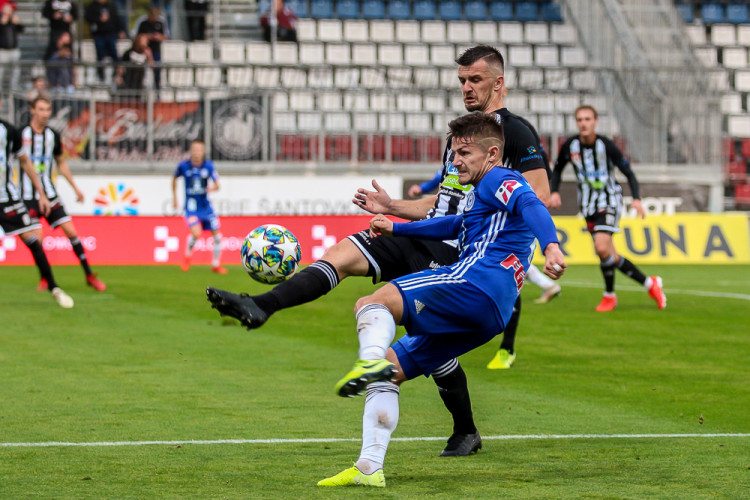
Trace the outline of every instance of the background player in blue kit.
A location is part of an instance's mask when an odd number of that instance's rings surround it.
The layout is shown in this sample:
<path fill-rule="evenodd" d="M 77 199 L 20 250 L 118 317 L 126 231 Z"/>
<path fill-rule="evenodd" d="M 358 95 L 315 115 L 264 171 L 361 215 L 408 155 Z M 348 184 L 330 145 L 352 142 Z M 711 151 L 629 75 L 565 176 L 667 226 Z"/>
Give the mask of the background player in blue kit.
<path fill-rule="evenodd" d="M 208 193 L 218 191 L 220 187 L 218 174 L 212 161 L 205 158 L 205 144 L 200 138 L 192 141 L 190 148 L 190 159 L 180 163 L 175 171 L 172 182 L 173 200 L 174 209 L 179 209 L 177 194 L 177 179 L 183 176 L 185 183 L 185 200 L 184 209 L 186 221 L 190 230 L 190 234 L 182 268 L 183 272 L 189 270 L 192 251 L 203 230 L 210 230 L 213 236 L 213 252 L 212 271 L 219 274 L 226 274 L 228 270 L 220 265 L 221 245 L 220 223 L 208 199 Z"/>
<path fill-rule="evenodd" d="M 462 215 L 453 215 L 395 225 L 383 215 L 377 215 L 370 222 L 370 235 L 403 235 L 442 240 L 457 237 L 459 242 L 459 262 L 397 278 L 370 295 L 359 299 L 355 307 L 359 342 L 359 358 L 352 370 L 336 384 L 336 393 L 350 397 L 367 390 L 364 412 L 362 452 L 355 466 L 319 482 L 319 486 L 344 486 L 349 485 L 386 486 L 382 468 L 390 437 L 397 425 L 399 410 L 399 384 L 420 375 L 430 375 L 438 366 L 487 342 L 503 330 L 510 317 L 534 249 L 534 237 L 538 239 L 546 259 L 544 272 L 555 280 L 561 276 L 566 265 L 558 243 L 554 224 L 544 205 L 521 174 L 498 166 L 503 156 L 504 136 L 503 128 L 492 115 L 475 112 L 452 121 L 449 125 L 455 166 L 460 184 L 473 186 Z M 396 332 L 396 324 L 404 325 L 408 333 L 389 348 Z"/>

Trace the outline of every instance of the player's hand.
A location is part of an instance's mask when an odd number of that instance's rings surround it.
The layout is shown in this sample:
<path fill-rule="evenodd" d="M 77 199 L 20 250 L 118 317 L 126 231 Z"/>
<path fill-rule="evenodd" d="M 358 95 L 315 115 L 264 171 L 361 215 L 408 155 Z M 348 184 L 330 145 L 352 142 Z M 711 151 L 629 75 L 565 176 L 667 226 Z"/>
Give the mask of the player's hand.
<path fill-rule="evenodd" d="M 551 278 L 555 280 L 559 279 L 563 274 L 567 265 L 564 260 L 564 256 L 560 248 L 558 243 L 550 243 L 544 251 L 545 259 L 544 273 Z"/>
<path fill-rule="evenodd" d="M 85 198 L 84 195 L 84 193 L 77 188 L 75 190 L 77 202 L 79 203 L 83 203 Z"/>
<path fill-rule="evenodd" d="M 423 191 L 422 191 L 421 187 L 417 184 L 415 184 L 410 187 L 408 191 L 408 196 L 411 198 L 415 198 L 421 195 Z"/>
<path fill-rule="evenodd" d="M 635 210 L 638 215 L 641 219 L 645 219 L 646 214 L 640 199 L 634 199 L 631 204 L 631 208 Z"/>
<path fill-rule="evenodd" d="M 388 219 L 382 214 L 378 214 L 370 220 L 370 237 L 375 238 L 379 235 L 392 236 L 393 226 L 393 222 Z"/>
<path fill-rule="evenodd" d="M 359 188 L 352 202 L 361 208 L 373 214 L 389 214 L 392 200 L 386 191 L 373 179 L 372 184 L 375 190 L 374 192 L 363 188 Z"/>
<path fill-rule="evenodd" d="M 550 209 L 559 209 L 561 206 L 561 198 L 559 192 L 553 192 L 552 194 L 551 192 L 548 200 L 547 207 Z"/>
<path fill-rule="evenodd" d="M 50 204 L 49 200 L 45 195 L 40 193 L 39 204 L 39 210 L 41 214 L 45 216 L 45 217 L 49 215 L 51 207 Z"/>

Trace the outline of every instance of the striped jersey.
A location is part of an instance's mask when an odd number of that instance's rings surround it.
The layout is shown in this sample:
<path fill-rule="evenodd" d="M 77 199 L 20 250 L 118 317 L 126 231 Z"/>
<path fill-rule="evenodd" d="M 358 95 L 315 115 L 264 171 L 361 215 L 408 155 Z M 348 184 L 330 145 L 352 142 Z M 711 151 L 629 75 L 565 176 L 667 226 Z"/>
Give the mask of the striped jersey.
<path fill-rule="evenodd" d="M 28 155 L 35 169 L 47 197 L 51 200 L 59 196 L 53 181 L 53 171 L 56 163 L 54 159 L 62 154 L 62 147 L 59 134 L 47 126 L 41 133 L 36 133 L 29 124 L 21 129 L 20 135 L 24 152 Z M 20 176 L 20 186 L 23 199 L 28 200 L 38 199 L 38 194 L 34 188 L 29 177 L 21 171 Z"/>
<path fill-rule="evenodd" d="M 614 142 L 606 137 L 597 135 L 592 145 L 583 144 L 578 135 L 571 137 L 561 146 L 550 181 L 550 189 L 552 193 L 558 191 L 562 172 L 568 163 L 572 164 L 575 171 L 578 187 L 578 200 L 581 212 L 586 217 L 593 215 L 609 207 L 619 207 L 622 203 L 622 189 L 615 179 L 614 168 L 617 167 L 627 177 L 633 198 L 639 198 L 639 192 L 638 183 L 631 169 L 628 161 Z"/>
<path fill-rule="evenodd" d="M 497 120 L 503 124 L 504 130 L 505 144 L 503 152 L 503 166 L 521 173 L 541 168 L 547 169 L 545 157 L 537 133 L 529 124 L 519 117 L 509 112 L 506 107 L 494 112 Z M 454 153 L 448 140 L 443 156 L 442 180 L 434 207 L 428 213 L 427 218 L 461 214 L 466 206 L 466 194 L 473 188 L 469 185 L 463 187 L 458 181 L 458 171 L 453 165 Z"/>
<path fill-rule="evenodd" d="M 13 174 L 12 157 L 22 156 L 23 153 L 19 131 L 13 126 L 4 120 L 0 120 L 0 203 L 20 200 L 20 191 L 13 181 Z"/>

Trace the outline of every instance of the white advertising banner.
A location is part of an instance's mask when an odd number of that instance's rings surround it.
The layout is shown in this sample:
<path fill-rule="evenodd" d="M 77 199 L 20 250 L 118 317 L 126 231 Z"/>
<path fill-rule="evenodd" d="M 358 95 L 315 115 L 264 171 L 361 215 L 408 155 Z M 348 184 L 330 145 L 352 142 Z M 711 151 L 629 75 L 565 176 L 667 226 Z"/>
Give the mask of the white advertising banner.
<path fill-rule="evenodd" d="M 276 177 L 220 176 L 221 190 L 208 195 L 218 216 L 244 215 L 353 215 L 366 213 L 352 203 L 355 192 L 360 187 L 372 190 L 372 177 L 356 176 L 324 177 L 282 176 Z M 177 188 L 179 208 L 176 212 L 172 205 L 172 179 L 168 176 L 110 176 L 76 175 L 75 180 L 85 196 L 84 203 L 78 203 L 73 191 L 64 179 L 58 176 L 57 183 L 58 190 L 68 212 L 73 215 L 138 215 L 153 216 L 180 215 L 184 201 L 184 182 L 179 178 Z M 402 178 L 393 176 L 377 178 L 378 183 L 394 198 L 401 198 Z"/>

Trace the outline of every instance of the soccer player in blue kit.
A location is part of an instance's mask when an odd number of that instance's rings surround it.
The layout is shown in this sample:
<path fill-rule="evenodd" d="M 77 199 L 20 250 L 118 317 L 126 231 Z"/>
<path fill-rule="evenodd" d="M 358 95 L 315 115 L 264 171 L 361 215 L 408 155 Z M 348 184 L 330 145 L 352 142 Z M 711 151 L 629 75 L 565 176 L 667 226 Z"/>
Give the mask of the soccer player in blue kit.
<path fill-rule="evenodd" d="M 185 203 L 184 207 L 186 221 L 191 233 L 188 240 L 184 261 L 181 267 L 184 272 L 189 270 L 192 251 L 195 244 L 203 230 L 210 230 L 213 236 L 213 251 L 212 272 L 220 274 L 227 274 L 227 270 L 220 265 L 221 245 L 220 223 L 208 199 L 208 193 L 218 191 L 220 187 L 218 174 L 212 161 L 205 158 L 205 144 L 200 138 L 192 141 L 190 148 L 190 159 L 180 163 L 175 171 L 172 182 L 173 200 L 173 209 L 179 209 L 177 194 L 177 179 L 182 176 L 185 181 Z"/>
<path fill-rule="evenodd" d="M 513 307 L 523 283 L 525 271 L 531 264 L 536 237 L 546 258 L 544 273 L 557 280 L 567 267 L 559 245 L 554 224 L 548 212 L 522 175 L 501 165 L 504 143 L 503 126 L 491 115 L 475 112 L 453 120 L 449 125 L 455 167 L 462 185 L 472 185 L 463 214 L 395 224 L 382 215 L 375 216 L 370 223 L 371 235 L 413 236 L 438 240 L 459 238 L 459 261 L 455 264 L 427 270 L 397 278 L 370 295 L 359 299 L 355 306 L 360 357 L 350 372 L 335 385 L 337 394 L 348 398 L 367 390 L 363 420 L 363 439 L 360 457 L 354 466 L 319 482 L 320 486 L 358 485 L 385 487 L 383 465 L 388 444 L 399 419 L 399 384 L 421 375 L 427 376 L 447 361 L 483 345 L 504 329 L 513 312 Z M 397 324 L 405 326 L 407 334 L 392 345 Z"/>

